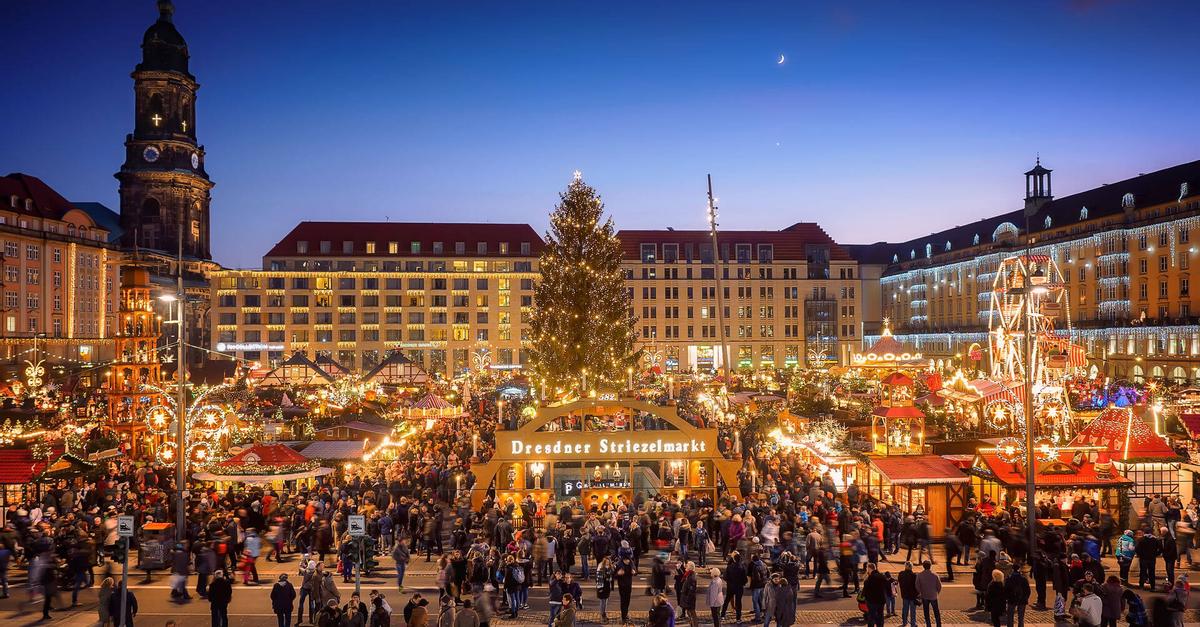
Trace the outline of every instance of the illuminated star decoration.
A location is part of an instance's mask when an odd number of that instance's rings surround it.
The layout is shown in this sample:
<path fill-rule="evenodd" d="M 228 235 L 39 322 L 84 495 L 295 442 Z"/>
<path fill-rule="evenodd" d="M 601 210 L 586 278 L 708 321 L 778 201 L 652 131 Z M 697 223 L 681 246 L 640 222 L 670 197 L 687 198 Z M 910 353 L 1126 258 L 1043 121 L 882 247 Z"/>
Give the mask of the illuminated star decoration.
<path fill-rule="evenodd" d="M 581 170 L 577 169 L 573 171 L 573 180 L 576 181 L 580 181 L 582 178 L 582 174 Z"/>

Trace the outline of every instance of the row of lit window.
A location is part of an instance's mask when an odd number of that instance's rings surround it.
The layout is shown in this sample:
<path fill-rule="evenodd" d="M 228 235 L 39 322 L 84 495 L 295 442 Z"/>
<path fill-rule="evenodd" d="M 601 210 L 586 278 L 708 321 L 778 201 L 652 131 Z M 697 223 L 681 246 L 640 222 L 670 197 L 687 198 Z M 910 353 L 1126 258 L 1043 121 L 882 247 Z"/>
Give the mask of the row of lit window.
<path fill-rule="evenodd" d="M 359 252 L 356 248 L 356 242 L 352 240 L 342 240 L 341 245 L 341 253 L 349 255 Z M 376 241 L 364 241 L 361 252 L 368 254 L 377 254 L 381 250 Z M 318 249 L 321 254 L 331 254 L 333 250 L 333 242 L 328 240 L 318 241 Z M 409 241 L 406 253 L 413 254 L 421 254 L 423 243 L 419 241 Z M 309 241 L 299 239 L 296 243 L 296 254 L 309 254 Z M 397 241 L 388 241 L 386 245 L 387 254 L 400 254 L 401 243 Z M 485 255 L 489 254 L 489 242 L 477 242 L 474 254 Z M 430 253 L 435 254 L 445 254 L 444 242 L 434 240 Z M 498 242 L 496 252 L 502 255 L 510 254 L 510 242 Z M 454 242 L 454 254 L 461 255 L 467 254 L 466 242 Z M 519 254 L 527 256 L 531 254 L 531 242 L 520 242 L 519 247 Z"/>
<path fill-rule="evenodd" d="M 311 315 L 307 312 L 292 312 L 290 322 L 286 321 L 285 314 L 273 312 L 266 314 L 265 324 L 271 326 L 316 324 L 321 325 L 376 325 L 381 323 L 386 325 L 417 324 L 470 324 L 473 317 L 475 324 L 488 324 L 492 319 L 488 311 L 466 312 L 436 312 L 410 311 L 406 313 L 388 312 L 381 317 L 378 312 L 343 311 L 334 316 L 333 312 L 316 312 Z M 263 314 L 256 312 L 242 312 L 241 317 L 241 325 L 264 325 Z M 238 314 L 231 312 L 220 312 L 217 319 L 218 324 L 224 326 L 233 326 L 238 324 Z M 501 325 L 511 324 L 513 319 L 509 311 L 497 311 L 495 321 Z M 526 320 L 525 312 L 519 312 L 517 320 L 522 323 Z"/>
<path fill-rule="evenodd" d="M 337 331 L 326 329 L 321 329 L 310 331 L 306 329 L 295 329 L 287 331 L 267 331 L 266 342 L 281 343 L 286 340 L 293 344 L 302 343 L 362 342 L 439 341 L 471 342 L 476 341 L 513 341 L 512 330 L 507 328 L 496 329 L 494 333 L 489 329 L 471 329 L 463 327 L 455 327 L 451 329 L 438 328 L 422 329 L 345 329 Z M 257 330 L 247 330 L 242 332 L 242 342 L 263 342 L 263 333 Z M 237 341 L 237 335 L 234 331 L 220 330 L 217 334 L 217 342 L 232 343 Z M 523 329 L 520 334 L 521 341 L 527 341 L 527 334 Z"/>
<path fill-rule="evenodd" d="M 473 301 L 469 295 L 388 294 L 382 297 L 376 294 L 357 295 L 353 294 L 293 294 L 289 297 L 275 294 L 264 296 L 257 294 L 242 294 L 240 307 L 257 308 L 265 306 L 269 308 L 286 307 L 301 308 L 310 306 L 321 307 L 358 307 L 369 308 L 383 306 L 389 308 L 412 307 L 471 307 L 482 308 L 489 307 L 494 300 L 487 294 L 476 294 Z M 504 309 L 517 301 L 521 307 L 531 307 L 533 300 L 532 295 L 522 295 L 515 301 L 509 293 L 500 293 L 495 296 L 495 305 Z M 217 307 L 228 308 L 239 307 L 237 294 L 219 294 Z"/>

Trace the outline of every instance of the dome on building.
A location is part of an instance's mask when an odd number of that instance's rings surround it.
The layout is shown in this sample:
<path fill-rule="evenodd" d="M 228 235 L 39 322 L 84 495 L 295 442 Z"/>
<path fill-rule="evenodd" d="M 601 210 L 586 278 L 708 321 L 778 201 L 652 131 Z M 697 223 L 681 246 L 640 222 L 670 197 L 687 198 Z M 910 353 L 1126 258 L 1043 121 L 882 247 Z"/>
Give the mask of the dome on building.
<path fill-rule="evenodd" d="M 140 71 L 174 71 L 190 75 L 188 71 L 188 52 L 186 42 L 173 23 L 174 6 L 169 0 L 158 1 L 159 19 L 146 30 L 142 42 L 143 60 L 136 68 Z"/>

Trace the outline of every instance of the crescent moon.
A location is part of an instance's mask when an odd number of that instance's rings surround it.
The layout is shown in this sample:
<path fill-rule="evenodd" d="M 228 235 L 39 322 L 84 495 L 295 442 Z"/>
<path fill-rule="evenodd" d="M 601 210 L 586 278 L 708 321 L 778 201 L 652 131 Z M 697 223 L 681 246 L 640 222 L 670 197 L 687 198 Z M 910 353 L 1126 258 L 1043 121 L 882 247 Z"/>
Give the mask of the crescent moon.
<path fill-rule="evenodd" d="M 777 64 L 783 64 L 785 61 L 785 55 L 781 54 L 777 62 Z"/>

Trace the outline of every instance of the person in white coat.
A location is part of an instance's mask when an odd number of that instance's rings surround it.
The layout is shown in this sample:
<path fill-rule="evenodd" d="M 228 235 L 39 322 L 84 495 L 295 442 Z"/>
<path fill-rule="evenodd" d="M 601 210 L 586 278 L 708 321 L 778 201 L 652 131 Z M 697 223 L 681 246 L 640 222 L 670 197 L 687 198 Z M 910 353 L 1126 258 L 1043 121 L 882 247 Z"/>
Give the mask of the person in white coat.
<path fill-rule="evenodd" d="M 720 614 L 725 601 L 727 588 L 726 582 L 721 577 L 720 569 L 714 567 L 710 571 L 711 580 L 707 589 L 706 600 L 710 610 L 714 627 L 720 627 Z"/>

